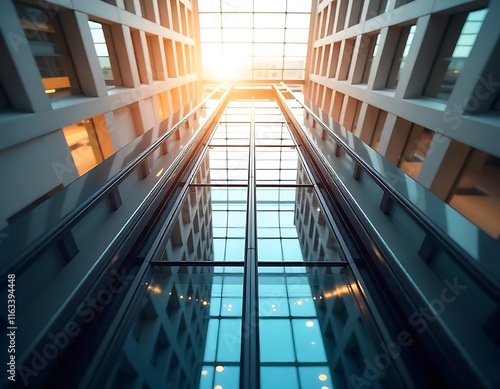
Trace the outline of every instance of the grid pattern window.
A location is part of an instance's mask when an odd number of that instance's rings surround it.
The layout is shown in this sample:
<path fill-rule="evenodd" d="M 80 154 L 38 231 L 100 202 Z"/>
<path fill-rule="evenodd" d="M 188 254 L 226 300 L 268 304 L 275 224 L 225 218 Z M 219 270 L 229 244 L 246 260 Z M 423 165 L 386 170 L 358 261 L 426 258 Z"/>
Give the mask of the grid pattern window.
<path fill-rule="evenodd" d="M 53 16 L 41 8 L 25 4 L 17 3 L 16 6 L 20 20 L 22 26 L 39 70 L 46 93 L 49 97 L 54 98 L 78 94 L 80 94 L 80 88 L 76 75 L 72 59 L 70 55 L 63 31 L 57 16 Z"/>
<path fill-rule="evenodd" d="M 442 100 L 448 100 L 451 93 L 471 52 L 488 10 L 483 9 L 465 14 L 456 15 L 450 18 L 448 29 L 451 33 L 445 34 L 442 45 L 437 57 L 425 91 L 425 95 Z M 452 32 L 455 30 L 460 32 L 457 34 Z M 460 30 L 457 27 L 462 26 Z"/>
<path fill-rule="evenodd" d="M 293 129 L 289 128 L 275 99 L 230 100 L 221 115 L 187 185 L 187 191 L 179 210 L 175 212 L 159 247 L 163 253 L 155 260 L 136 311 L 130 311 L 130 325 L 124 344 L 117 344 L 118 359 L 128 361 L 126 370 L 113 356 L 111 374 L 106 370 L 109 387 L 116 387 L 128 378 L 137 386 L 147 383 L 155 387 L 218 389 L 239 387 L 241 373 L 248 368 L 248 347 L 256 346 L 252 361 L 260 372 L 260 387 L 264 389 L 278 388 L 347 387 L 347 376 L 363 373 L 363 358 L 374 358 L 377 345 L 368 329 L 372 320 L 363 313 L 356 296 L 360 294 L 339 241 L 329 221 L 328 212 L 295 140 Z M 255 323 L 260 330 L 248 333 L 248 307 L 256 307 Z M 247 289 L 249 275 L 259 280 L 254 294 Z M 398 381 L 397 374 L 391 367 L 383 373 Z M 336 339 L 350 339 L 345 347 L 336 344 Z M 247 217 L 255 212 L 256 219 Z"/>
<path fill-rule="evenodd" d="M 258 80 L 303 80 L 305 76 L 305 67 L 309 29 L 311 1 L 292 1 L 278 0 L 272 1 L 258 0 L 233 3 L 216 0 L 199 2 L 200 32 L 204 79 L 219 79 L 224 78 Z"/>

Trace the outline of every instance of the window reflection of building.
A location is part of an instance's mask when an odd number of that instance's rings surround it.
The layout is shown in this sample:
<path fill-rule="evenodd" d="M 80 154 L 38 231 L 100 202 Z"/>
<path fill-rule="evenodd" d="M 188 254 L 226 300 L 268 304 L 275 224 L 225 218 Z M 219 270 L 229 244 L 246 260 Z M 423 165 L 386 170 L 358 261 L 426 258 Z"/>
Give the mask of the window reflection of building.
<path fill-rule="evenodd" d="M 488 9 L 484 9 L 463 14 L 458 14 L 450 17 L 449 24 L 448 33 L 444 36 L 440 51 L 436 57 L 433 71 L 430 77 L 424 94 L 429 97 L 433 97 L 447 101 L 449 97 L 464 65 L 469 56 L 485 17 Z"/>
<path fill-rule="evenodd" d="M 200 371 L 204 353 L 206 337 L 209 329 L 209 313 L 212 301 L 211 283 L 214 282 L 214 289 L 218 284 L 212 274 L 214 269 L 206 267 L 194 269 L 182 268 L 157 272 L 145 286 L 146 294 L 143 298 L 138 312 L 126 337 L 121 351 L 115 360 L 112 371 L 109 373 L 106 388 L 126 388 L 143 387 L 173 389 L 198 388 L 200 383 L 200 376 L 193 374 L 193 369 Z"/>
<path fill-rule="evenodd" d="M 235 267 L 233 261 L 245 261 L 249 177 L 255 177 L 256 187 L 255 195 L 258 271 L 259 341 L 260 347 L 259 362 L 262 388 L 348 388 L 354 376 L 363 377 L 366 359 L 373 360 L 377 354 L 370 318 L 363 314 L 358 298 L 359 291 L 320 201 L 315 193 L 313 183 L 275 101 L 239 101 L 224 112 L 202 158 L 166 237 L 165 250 L 161 258 L 167 267 L 169 261 L 189 261 L 189 267 L 157 269 L 147 288 L 140 312 L 136 316 L 122 351 L 120 366 L 113 374 L 112 385 L 128 382 L 170 388 L 196 387 L 202 389 L 238 387 L 240 378 L 242 337 L 245 327 L 242 314 L 243 302 L 251 298 L 243 294 L 243 267 Z M 390 366 L 369 384 L 381 389 L 387 383 L 400 382 Z M 252 121 L 255 125 L 255 172 L 249 172 L 250 151 L 249 125 Z M 337 262 L 335 267 L 300 265 L 312 261 Z M 217 267 L 195 265 L 197 261 L 212 261 Z M 283 267 L 267 266 L 268 261 L 283 262 Z"/>
<path fill-rule="evenodd" d="M 201 187 L 196 188 L 192 187 L 184 200 L 180 213 L 176 218 L 170 232 L 170 237 L 167 242 L 166 246 L 162 259 L 166 260 L 183 261 L 213 261 L 213 235 L 211 225 L 211 192 L 209 188 Z"/>
<path fill-rule="evenodd" d="M 98 164 L 104 159 L 103 155 L 92 119 L 86 119 L 74 124 L 62 128 L 67 144 L 70 149 L 73 160 L 80 176 L 84 174 Z"/>
<path fill-rule="evenodd" d="M 96 52 L 106 85 L 122 85 L 120 70 L 119 69 L 117 55 L 114 46 L 112 32 L 110 26 L 105 25 L 92 21 L 88 21 Z"/>
<path fill-rule="evenodd" d="M 80 93 L 79 84 L 75 72 L 72 60 L 57 16 L 52 16 L 41 8 L 21 3 L 16 4 L 21 23 L 32 51 L 42 79 L 46 94 L 52 98 L 66 96 Z"/>

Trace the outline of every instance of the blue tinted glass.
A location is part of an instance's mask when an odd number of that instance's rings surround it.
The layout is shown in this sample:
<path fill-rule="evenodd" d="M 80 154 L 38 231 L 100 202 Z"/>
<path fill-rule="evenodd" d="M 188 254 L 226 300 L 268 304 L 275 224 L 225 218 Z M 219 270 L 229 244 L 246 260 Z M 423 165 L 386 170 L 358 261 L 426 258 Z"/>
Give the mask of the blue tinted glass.
<path fill-rule="evenodd" d="M 295 347 L 298 362 L 322 362 L 326 363 L 327 359 L 323 342 L 321 331 L 318 320 L 314 319 L 292 319 L 292 325 L 294 337 Z"/>
<path fill-rule="evenodd" d="M 294 362 L 295 358 L 291 325 L 290 321 L 287 319 L 263 319 L 259 321 L 260 347 L 260 358 L 261 362 Z"/>
<path fill-rule="evenodd" d="M 264 365 L 261 369 L 261 389 L 275 389 L 279 388 L 294 389 L 299 389 L 299 384 L 297 371 L 297 367 L 285 366 L 281 367 L 275 366 L 269 367 Z"/>

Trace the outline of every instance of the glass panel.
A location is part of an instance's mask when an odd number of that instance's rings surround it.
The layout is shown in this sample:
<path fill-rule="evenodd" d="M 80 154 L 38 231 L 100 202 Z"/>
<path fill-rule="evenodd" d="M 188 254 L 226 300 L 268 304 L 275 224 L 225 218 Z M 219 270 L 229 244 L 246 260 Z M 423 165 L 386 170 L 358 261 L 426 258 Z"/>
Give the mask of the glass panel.
<path fill-rule="evenodd" d="M 251 28 L 253 22 L 251 13 L 222 13 L 222 28 Z"/>
<path fill-rule="evenodd" d="M 285 40 L 288 43 L 307 43 L 308 39 L 309 31 L 308 29 L 286 29 Z"/>
<path fill-rule="evenodd" d="M 232 2 L 210 5 L 205 3 L 199 6 L 200 34 L 202 45 L 203 75 L 204 79 L 252 79 L 259 80 L 304 79 L 305 58 L 298 60 L 291 59 L 292 65 L 288 60 L 289 56 L 305 57 L 308 37 L 311 5 L 311 1 L 259 0 L 254 2 Z M 224 47 L 214 45 L 209 48 L 206 43 L 225 42 Z M 287 68 L 297 70 L 284 72 L 285 63 Z M 278 57 L 272 60 L 257 57 Z"/>
<path fill-rule="evenodd" d="M 140 287 L 145 294 L 130 322 L 126 337 L 117 355 L 112 356 L 113 361 L 108 361 L 112 367 L 106 387 L 124 387 L 123 382 L 126 376 L 137 376 L 151 387 L 174 388 L 214 388 L 218 385 L 228 388 L 238 386 L 241 345 L 241 313 L 243 286 L 243 278 L 241 274 L 222 273 L 211 267 L 198 268 L 192 267 L 169 268 L 165 267 L 158 271 Z M 116 361 L 127 361 L 125 370 L 123 364 Z"/>
<path fill-rule="evenodd" d="M 256 192 L 258 252 L 259 261 L 341 261 L 342 257 L 337 239 L 327 224 L 312 188 L 257 188 Z"/>
<path fill-rule="evenodd" d="M 306 175 L 302 164 L 299 160 L 297 150 L 293 147 L 257 147 L 255 152 L 256 158 L 255 167 L 256 165 L 256 180 L 257 184 L 311 184 Z"/>
<path fill-rule="evenodd" d="M 215 132 L 211 140 L 210 145 L 249 145 L 250 125 L 248 124 L 240 124 L 220 123 L 217 127 Z M 227 115 L 230 116 L 237 116 L 235 115 Z"/>
<path fill-rule="evenodd" d="M 274 42 L 279 43 L 283 43 L 285 36 L 285 29 L 271 29 L 255 28 L 254 31 L 254 41 L 257 42 L 270 43 Z"/>
<path fill-rule="evenodd" d="M 487 8 L 469 13 L 461 31 L 459 36 L 451 36 L 443 41 L 440 53 L 434 66 L 434 70 L 429 80 L 425 94 L 430 97 L 434 97 L 443 100 L 448 100 L 450 95 L 476 40 L 479 31 L 488 11 Z M 459 20 L 463 15 L 456 15 Z M 454 41 L 450 42 L 451 38 Z M 453 52 L 450 51 L 453 47 Z"/>
<path fill-rule="evenodd" d="M 461 171 L 450 197 L 449 204 L 482 229 L 494 239 L 500 240 L 500 184 L 498 177 L 500 177 L 500 158 L 477 149 L 471 149 Z"/>
<path fill-rule="evenodd" d="M 348 378 L 354 374 L 361 378 L 365 369 L 365 360 L 372 361 L 381 353 L 379 340 L 375 332 L 370 329 L 372 323 L 366 312 L 361 310 L 356 297 L 359 290 L 347 267 L 337 268 L 302 268 L 302 274 L 274 273 L 276 269 L 259 268 L 259 298 L 260 332 L 261 387 L 270 388 L 281 388 L 284 379 L 293 388 L 322 388 L 347 387 Z M 370 385 L 377 386 L 382 385 L 382 381 L 401 385 L 401 380 L 391 364 L 384 372 L 370 381 Z"/>
<path fill-rule="evenodd" d="M 414 124 L 409 135 L 398 166 L 407 174 L 416 179 L 418 176 L 422 165 L 433 139 L 434 131 L 422 127 Z"/>
<path fill-rule="evenodd" d="M 55 98 L 78 94 L 80 93 L 79 86 L 70 52 L 67 46 L 57 13 L 50 12 L 34 6 L 23 4 L 16 3 L 15 3 L 20 19 L 20 23 L 25 33 L 26 37 L 18 37 L 28 44 L 31 50 L 40 73 L 45 92 L 50 98 Z"/>
<path fill-rule="evenodd" d="M 173 225 L 169 230 L 163 257 L 158 259 L 177 261 L 243 261 L 245 252 L 245 243 L 247 192 L 246 188 L 210 187 L 191 187 L 181 206 L 180 212 Z"/>
<path fill-rule="evenodd" d="M 119 80 L 119 74 L 116 62 L 111 60 L 116 57 L 113 51 L 113 47 L 110 43 L 109 48 L 105 37 L 104 28 L 109 26 L 104 26 L 101 24 L 90 20 L 88 23 L 91 31 L 95 49 L 98 57 L 105 80 L 107 85 L 116 85 Z M 112 54 L 108 52 L 112 50 Z"/>
<path fill-rule="evenodd" d="M 266 145 L 287 146 L 291 146 L 294 144 L 287 126 L 284 124 L 260 123 L 255 123 L 255 145 Z"/>
<path fill-rule="evenodd" d="M 80 177 L 98 164 L 103 161 L 103 157 L 100 145 L 92 119 L 85 119 L 71 125 L 63 127 L 62 130 L 68 146 L 71 152 L 71 156 L 75 165 Z"/>
<path fill-rule="evenodd" d="M 242 147 L 210 147 L 205 155 L 202 163 L 198 169 L 196 175 L 193 180 L 193 183 L 202 184 L 246 184 L 248 180 L 249 149 Z M 241 144 L 245 140 L 239 140 L 234 142 Z M 222 141 L 218 137 L 216 143 Z"/>
<path fill-rule="evenodd" d="M 400 76 L 402 69 L 403 71 L 404 64 L 410 49 L 414 34 L 416 29 L 416 25 L 415 25 L 401 29 L 400 38 L 394 57 L 394 60 L 390 72 L 387 84 L 387 88 L 392 89 L 396 89 Z"/>

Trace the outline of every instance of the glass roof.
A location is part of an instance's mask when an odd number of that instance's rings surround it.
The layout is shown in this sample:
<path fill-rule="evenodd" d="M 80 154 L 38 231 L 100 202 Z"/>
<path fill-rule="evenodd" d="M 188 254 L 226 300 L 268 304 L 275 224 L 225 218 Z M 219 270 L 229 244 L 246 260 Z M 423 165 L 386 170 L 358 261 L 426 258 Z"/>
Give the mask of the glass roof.
<path fill-rule="evenodd" d="M 203 71 L 203 78 L 207 80 L 231 79 L 244 80 L 303 80 L 304 78 L 310 20 L 311 0 L 199 0 L 199 16 Z"/>

